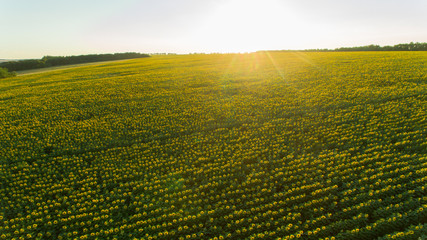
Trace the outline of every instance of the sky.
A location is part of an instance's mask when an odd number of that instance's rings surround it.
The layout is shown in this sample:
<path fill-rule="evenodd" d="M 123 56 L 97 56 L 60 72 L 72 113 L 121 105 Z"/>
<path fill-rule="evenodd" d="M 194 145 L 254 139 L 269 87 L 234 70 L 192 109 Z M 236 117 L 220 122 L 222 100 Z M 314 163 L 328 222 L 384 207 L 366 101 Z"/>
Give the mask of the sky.
<path fill-rule="evenodd" d="M 56 56 L 126 52 L 157 53 L 178 53 L 249 52 L 263 50 L 330 48 L 360 46 L 372 44 L 385 45 L 414 42 L 427 42 L 427 0 L 239 0 L 36 0 L 0 0 L 0 59 L 13 59 L 40 58 L 47 55 Z"/>

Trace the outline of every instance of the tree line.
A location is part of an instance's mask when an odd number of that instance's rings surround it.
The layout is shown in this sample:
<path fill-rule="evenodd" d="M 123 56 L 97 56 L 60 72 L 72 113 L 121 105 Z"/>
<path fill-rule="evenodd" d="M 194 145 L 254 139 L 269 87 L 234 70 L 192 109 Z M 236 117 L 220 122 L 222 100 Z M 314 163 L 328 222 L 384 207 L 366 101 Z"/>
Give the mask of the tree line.
<path fill-rule="evenodd" d="M 398 45 L 389 46 L 385 46 L 375 45 L 373 44 L 364 46 L 348 47 L 343 47 L 332 49 L 326 49 L 328 48 L 320 49 L 316 49 L 294 50 L 277 50 L 280 51 L 290 51 L 295 52 L 299 51 L 316 52 L 330 52 L 351 51 L 427 51 L 427 43 L 411 42 L 412 43 L 396 44 Z"/>
<path fill-rule="evenodd" d="M 130 59 L 139 58 L 150 57 L 150 55 L 146 54 L 131 52 L 125 53 L 103 54 L 77 55 L 79 56 L 45 56 L 41 59 L 32 59 L 16 61 L 12 61 L 0 63 L 0 67 L 7 69 L 9 71 L 19 71 L 46 67 L 66 65 L 84 63 L 103 61 Z"/>
<path fill-rule="evenodd" d="M 333 51 L 427 51 L 427 43 L 420 43 L 416 42 L 416 43 L 411 42 L 411 43 L 402 44 L 398 44 L 393 46 L 385 46 L 373 45 L 373 44 L 365 46 L 353 47 L 345 47 L 337 48 Z"/>

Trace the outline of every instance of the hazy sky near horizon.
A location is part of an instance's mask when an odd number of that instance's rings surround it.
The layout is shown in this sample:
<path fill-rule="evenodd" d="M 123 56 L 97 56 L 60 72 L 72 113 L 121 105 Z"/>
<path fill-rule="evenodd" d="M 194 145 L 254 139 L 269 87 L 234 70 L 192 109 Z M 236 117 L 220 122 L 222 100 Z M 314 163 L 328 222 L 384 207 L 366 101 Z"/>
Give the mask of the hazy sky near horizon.
<path fill-rule="evenodd" d="M 183 53 L 204 52 L 249 52 L 259 50 L 302 49 L 317 48 L 332 48 L 373 44 L 386 45 L 412 42 L 427 42 L 427 0 L 239 0 L 36 0 L 0 0 L 0 59 L 40 58 L 46 55 L 60 56 L 99 53 L 130 52 L 152 53 L 161 52 Z"/>

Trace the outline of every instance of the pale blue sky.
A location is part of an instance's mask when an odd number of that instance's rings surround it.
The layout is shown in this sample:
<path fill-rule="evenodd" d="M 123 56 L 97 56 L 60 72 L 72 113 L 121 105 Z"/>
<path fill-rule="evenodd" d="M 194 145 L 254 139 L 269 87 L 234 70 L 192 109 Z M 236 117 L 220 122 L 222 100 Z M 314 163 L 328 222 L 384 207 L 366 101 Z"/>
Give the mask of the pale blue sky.
<path fill-rule="evenodd" d="M 29 58 L 40 58 L 46 55 L 74 55 L 94 53 L 109 53 L 130 51 L 147 53 L 164 52 L 184 53 L 201 52 L 247 52 L 259 50 L 276 49 L 332 48 L 373 44 L 386 45 L 412 42 L 427 42 L 427 0 L 230 0 L 0 0 L 0 59 Z"/>

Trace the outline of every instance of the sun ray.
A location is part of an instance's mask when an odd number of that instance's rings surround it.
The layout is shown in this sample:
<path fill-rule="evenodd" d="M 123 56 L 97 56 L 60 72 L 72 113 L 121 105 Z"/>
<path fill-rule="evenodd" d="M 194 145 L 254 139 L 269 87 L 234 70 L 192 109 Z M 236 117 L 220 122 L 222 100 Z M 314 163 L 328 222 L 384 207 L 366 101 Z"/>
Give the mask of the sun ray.
<path fill-rule="evenodd" d="M 307 57 L 307 54 L 297 51 L 296 52 L 292 52 L 293 56 L 294 55 L 305 62 L 314 67 L 320 70 L 321 68 L 313 61 Z"/>
<path fill-rule="evenodd" d="M 270 52 L 267 51 L 265 52 L 271 62 L 275 68 L 280 77 L 287 83 L 287 79 L 285 77 L 284 71 L 280 69 L 277 63 L 273 57 L 271 56 Z"/>
<path fill-rule="evenodd" d="M 224 72 L 219 75 L 218 82 L 218 90 L 219 94 L 215 100 L 217 104 L 217 106 L 221 106 L 222 109 L 224 107 L 223 112 L 225 115 L 225 121 L 229 121 L 230 119 L 234 119 L 235 115 L 234 111 L 233 111 L 229 109 L 233 101 L 233 97 L 226 97 L 232 83 L 230 82 L 232 69 L 235 67 L 237 59 L 237 54 L 225 54 L 221 57 L 226 58 L 231 58 L 230 62 L 226 66 Z"/>

